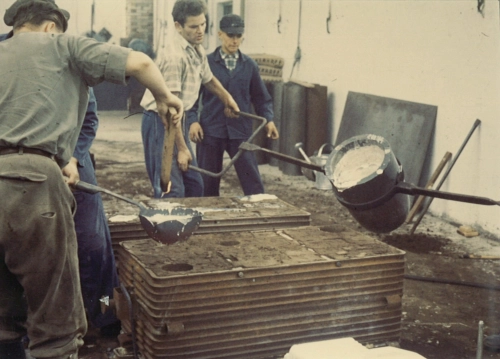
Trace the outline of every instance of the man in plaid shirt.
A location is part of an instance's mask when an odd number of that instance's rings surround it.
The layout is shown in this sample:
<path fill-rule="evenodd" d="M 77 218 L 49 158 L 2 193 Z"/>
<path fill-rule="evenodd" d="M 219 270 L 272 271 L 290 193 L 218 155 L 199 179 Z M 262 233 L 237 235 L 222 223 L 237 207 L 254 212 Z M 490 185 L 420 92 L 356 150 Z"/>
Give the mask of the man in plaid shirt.
<path fill-rule="evenodd" d="M 172 11 L 177 33 L 164 51 L 160 52 L 156 61 L 164 77 L 165 82 L 172 92 L 181 98 L 185 109 L 190 109 L 197 99 L 201 84 L 215 94 L 222 103 L 228 116 L 232 118 L 236 117 L 233 111 L 239 112 L 238 105 L 213 74 L 209 67 L 205 51 L 202 45 L 206 26 L 206 3 L 202 0 L 177 0 Z M 163 149 L 164 127 L 156 111 L 154 97 L 147 90 L 140 104 L 145 110 L 142 121 L 142 133 L 146 166 L 148 174 L 153 186 L 155 198 L 174 197 L 203 197 L 203 183 L 200 173 L 188 169 L 189 164 L 197 166 L 190 143 L 187 129 L 185 123 L 176 134 L 176 145 L 174 149 L 174 159 L 171 172 L 171 190 L 167 193 L 163 193 L 160 186 L 162 153 Z"/>

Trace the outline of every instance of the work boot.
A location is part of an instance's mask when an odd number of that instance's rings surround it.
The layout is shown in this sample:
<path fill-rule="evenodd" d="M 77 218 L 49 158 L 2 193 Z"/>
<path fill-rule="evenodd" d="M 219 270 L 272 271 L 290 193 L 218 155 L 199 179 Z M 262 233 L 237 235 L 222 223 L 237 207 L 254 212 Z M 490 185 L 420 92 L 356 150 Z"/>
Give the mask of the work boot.
<path fill-rule="evenodd" d="M 0 358 L 5 359 L 26 359 L 25 351 L 23 343 L 20 341 L 16 342 L 4 343 L 0 343 Z"/>

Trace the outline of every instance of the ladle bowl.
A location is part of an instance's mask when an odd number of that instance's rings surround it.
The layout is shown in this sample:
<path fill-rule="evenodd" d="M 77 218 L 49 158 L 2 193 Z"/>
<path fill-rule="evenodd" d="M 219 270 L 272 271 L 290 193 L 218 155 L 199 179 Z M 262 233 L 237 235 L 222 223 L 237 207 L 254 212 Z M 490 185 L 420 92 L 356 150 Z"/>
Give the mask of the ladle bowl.
<path fill-rule="evenodd" d="M 202 220 L 202 213 L 190 208 L 175 207 L 167 210 L 146 209 L 142 211 L 140 216 L 139 216 L 141 224 L 150 237 L 159 242 L 166 244 L 173 244 L 177 242 L 187 240 L 198 228 Z"/>
<path fill-rule="evenodd" d="M 202 219 L 202 213 L 193 209 L 180 207 L 176 207 L 169 209 L 158 209 L 147 207 L 141 203 L 98 186 L 81 181 L 78 181 L 73 187 L 84 192 L 94 194 L 100 192 L 110 195 L 139 207 L 140 209 L 139 217 L 141 224 L 148 235 L 153 239 L 164 244 L 173 244 L 177 242 L 187 240 L 198 228 Z"/>

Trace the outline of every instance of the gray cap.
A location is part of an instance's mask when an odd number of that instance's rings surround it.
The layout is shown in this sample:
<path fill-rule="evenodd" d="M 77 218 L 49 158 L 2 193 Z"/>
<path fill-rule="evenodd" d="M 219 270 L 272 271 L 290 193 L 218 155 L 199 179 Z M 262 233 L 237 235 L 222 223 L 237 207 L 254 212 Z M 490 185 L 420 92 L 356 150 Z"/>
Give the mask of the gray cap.
<path fill-rule="evenodd" d="M 56 5 L 54 0 L 16 0 L 6 11 L 4 17 L 4 23 L 8 26 L 14 26 L 14 20 L 21 6 L 26 5 L 30 3 L 49 3 L 53 4 L 54 10 L 58 10 L 67 20 L 71 17 L 68 11 L 61 9 Z"/>
<path fill-rule="evenodd" d="M 239 16 L 234 14 L 229 14 L 231 15 L 226 15 L 221 18 L 220 23 L 220 30 L 228 34 L 243 34 L 244 30 L 244 23 L 243 19 Z"/>

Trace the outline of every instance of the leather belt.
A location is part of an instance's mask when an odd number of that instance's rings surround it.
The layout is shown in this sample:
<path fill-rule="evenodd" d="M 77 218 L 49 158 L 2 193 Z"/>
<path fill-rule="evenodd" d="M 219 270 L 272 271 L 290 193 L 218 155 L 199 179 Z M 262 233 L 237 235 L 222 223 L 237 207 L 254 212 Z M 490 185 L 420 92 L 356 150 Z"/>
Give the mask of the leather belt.
<path fill-rule="evenodd" d="M 33 154 L 42 156 L 47 157 L 53 159 L 54 155 L 50 154 L 50 153 L 43 150 L 30 148 L 20 147 L 0 147 L 0 155 L 15 154 Z"/>

